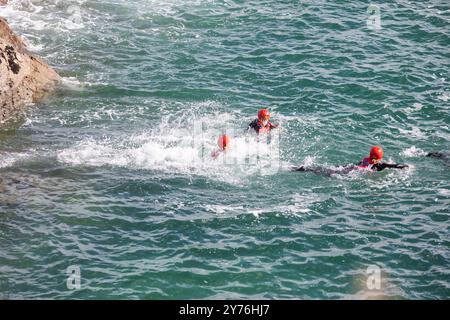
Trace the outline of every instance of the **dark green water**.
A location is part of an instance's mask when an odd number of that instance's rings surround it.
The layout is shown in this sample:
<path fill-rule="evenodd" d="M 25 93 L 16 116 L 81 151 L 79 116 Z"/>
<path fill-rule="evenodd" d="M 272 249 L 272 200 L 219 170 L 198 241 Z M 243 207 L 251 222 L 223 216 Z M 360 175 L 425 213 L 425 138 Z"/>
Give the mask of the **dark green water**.
<path fill-rule="evenodd" d="M 56 68 L 64 78 L 64 87 L 14 120 L 0 136 L 0 298 L 102 299 L 257 298 L 320 298 L 331 299 L 380 297 L 402 299 L 450 299 L 450 209 L 450 162 L 423 156 L 429 151 L 448 151 L 450 146 L 450 50 L 450 6 L 447 1 L 397 1 L 380 4 L 381 29 L 367 26 L 369 1 L 143 1 L 14 1 L 0 12 L 27 41 L 30 48 Z M 300 164 L 328 166 L 358 162 L 375 143 L 384 147 L 386 160 L 410 165 L 406 170 L 326 176 L 288 172 L 288 166 Z M 245 137 L 241 132 L 261 107 L 268 107 L 283 129 L 268 142 Z M 218 135 L 226 130 L 233 135 L 233 148 L 227 157 L 212 161 L 209 157 Z M 368 266 L 381 267 L 381 290 L 371 290 L 366 284 Z M 67 267 L 78 266 L 82 274 L 79 290 L 67 288 Z"/>

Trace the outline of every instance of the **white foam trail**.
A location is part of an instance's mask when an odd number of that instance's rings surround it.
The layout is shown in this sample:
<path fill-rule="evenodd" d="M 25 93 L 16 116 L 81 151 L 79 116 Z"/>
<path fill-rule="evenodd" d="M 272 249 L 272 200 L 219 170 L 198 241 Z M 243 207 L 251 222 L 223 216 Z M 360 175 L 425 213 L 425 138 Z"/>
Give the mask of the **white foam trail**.
<path fill-rule="evenodd" d="M 254 174 L 262 167 L 270 167 L 269 161 L 264 162 L 264 157 L 270 154 L 271 146 L 254 140 L 243 137 L 233 139 L 233 149 L 215 160 L 211 158 L 210 151 L 217 149 L 209 140 L 197 145 L 193 138 L 183 138 L 171 136 L 159 137 L 149 135 L 145 137 L 139 135 L 137 136 L 114 142 L 106 141 L 101 142 L 90 139 L 82 141 L 74 146 L 63 150 L 57 154 L 58 161 L 77 166 L 114 166 L 135 169 L 157 170 L 170 173 L 196 174 L 219 178 L 229 175 L 238 178 Z M 252 163 L 249 159 L 259 157 L 263 158 L 258 164 Z M 202 153 L 203 148 L 206 152 Z"/>
<path fill-rule="evenodd" d="M 64 162 L 74 165 L 102 166 L 105 165 L 113 165 L 124 166 L 129 162 L 118 151 L 111 147 L 97 143 L 93 141 L 86 141 L 78 145 L 78 146 L 64 150 L 57 155 L 58 160 Z"/>
<path fill-rule="evenodd" d="M 161 116 L 160 124 L 151 129 L 127 136 L 110 139 L 96 140 L 92 138 L 85 139 L 70 147 L 60 151 L 57 155 L 58 161 L 71 165 L 80 166 L 110 166 L 134 169 L 156 170 L 170 174 L 175 173 L 190 175 L 199 175 L 235 184 L 243 183 L 246 177 L 257 174 L 264 175 L 275 174 L 282 166 L 280 159 L 279 144 L 279 138 L 275 133 L 271 135 L 271 139 L 265 139 L 263 134 L 259 139 L 254 135 L 245 135 L 242 127 L 236 120 L 242 118 L 239 114 L 224 113 L 217 110 L 222 107 L 218 104 L 209 101 L 186 106 L 179 110 L 171 109 L 171 112 Z M 211 158 L 211 153 L 218 149 L 217 138 L 225 132 L 231 136 L 230 148 L 215 159 Z"/>
<path fill-rule="evenodd" d="M 411 177 L 415 170 L 415 166 L 408 163 L 408 168 L 402 169 L 401 170 L 397 169 L 385 169 L 385 175 L 376 175 L 377 172 L 373 172 L 371 176 L 366 176 L 367 188 L 373 189 L 382 190 L 396 186 L 400 184 L 404 186 L 409 187 L 412 181 Z M 373 179 L 376 179 L 376 183 L 373 183 Z"/>
<path fill-rule="evenodd" d="M 313 166 L 315 164 L 316 158 L 315 156 L 306 156 L 304 160 L 303 165 L 309 167 L 309 166 Z"/>
<path fill-rule="evenodd" d="M 411 147 L 406 149 L 401 152 L 401 154 L 402 156 L 411 158 L 412 157 L 421 157 L 426 155 L 428 153 L 421 149 L 414 146 Z"/>

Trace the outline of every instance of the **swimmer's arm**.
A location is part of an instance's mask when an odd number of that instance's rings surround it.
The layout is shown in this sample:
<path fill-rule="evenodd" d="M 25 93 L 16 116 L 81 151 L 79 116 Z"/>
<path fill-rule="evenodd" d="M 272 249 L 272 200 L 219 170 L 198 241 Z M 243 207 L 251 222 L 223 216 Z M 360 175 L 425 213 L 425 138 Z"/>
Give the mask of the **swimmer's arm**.
<path fill-rule="evenodd" d="M 299 171 L 303 172 L 308 171 L 306 170 L 308 169 L 303 166 L 294 166 L 292 167 L 291 167 L 290 171 Z"/>
<path fill-rule="evenodd" d="M 328 171 L 332 169 L 330 169 L 322 167 L 309 167 L 301 166 L 291 167 L 291 171 L 309 172 L 318 173 L 323 173 Z"/>
<path fill-rule="evenodd" d="M 381 163 L 376 166 L 377 171 L 381 171 L 387 168 L 402 169 L 406 168 L 409 166 L 407 165 L 399 164 L 395 164 Z"/>
<path fill-rule="evenodd" d="M 255 130 L 256 122 L 256 120 L 255 120 L 251 122 L 248 126 L 245 132 L 247 133 L 250 132 L 251 129 Z"/>
<path fill-rule="evenodd" d="M 217 151 L 213 151 L 211 154 L 211 156 L 214 160 L 217 159 L 218 155 L 219 156 L 221 152 L 221 150 L 215 150 Z"/>

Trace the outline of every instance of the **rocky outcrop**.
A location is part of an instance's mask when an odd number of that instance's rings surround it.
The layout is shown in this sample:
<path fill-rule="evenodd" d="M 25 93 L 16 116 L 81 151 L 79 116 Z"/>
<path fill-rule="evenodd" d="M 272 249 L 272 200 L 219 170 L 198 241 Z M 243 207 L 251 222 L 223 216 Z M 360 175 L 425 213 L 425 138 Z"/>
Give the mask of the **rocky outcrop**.
<path fill-rule="evenodd" d="M 52 90 L 61 79 L 56 72 L 40 59 L 28 53 L 25 45 L 21 38 L 16 35 L 10 28 L 5 19 L 0 18 L 0 123 L 5 121 L 18 111 L 28 104 L 36 101 Z"/>

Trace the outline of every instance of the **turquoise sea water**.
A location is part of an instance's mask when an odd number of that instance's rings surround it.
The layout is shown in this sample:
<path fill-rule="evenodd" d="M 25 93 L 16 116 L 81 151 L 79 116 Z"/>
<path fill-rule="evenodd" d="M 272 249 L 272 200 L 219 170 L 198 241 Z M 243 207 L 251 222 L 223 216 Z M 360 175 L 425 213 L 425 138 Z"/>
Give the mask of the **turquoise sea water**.
<path fill-rule="evenodd" d="M 427 151 L 448 151 L 450 146 L 450 6 L 448 1 L 413 1 L 371 2 L 380 8 L 380 29 L 367 26 L 369 1 L 214 1 L 210 0 L 66 1 L 14 0 L 0 12 L 25 39 L 30 49 L 55 67 L 65 80 L 60 90 L 7 124 L 0 137 L 0 298 L 102 299 L 259 298 L 287 298 L 334 299 L 380 297 L 402 299 L 450 299 L 450 174 L 448 161 L 424 157 Z M 356 163 L 377 143 L 384 148 L 386 161 L 409 164 L 408 170 L 387 170 L 379 173 L 324 176 L 287 171 L 290 165 L 327 166 Z M 282 130 L 266 142 L 243 136 L 242 132 L 261 107 L 268 107 Z M 234 136 L 231 153 L 212 162 L 209 155 L 219 134 L 226 131 Z M 366 284 L 368 266 L 381 267 L 381 289 L 372 291 Z M 74 265 L 82 272 L 79 290 L 67 288 L 67 269 Z"/>

